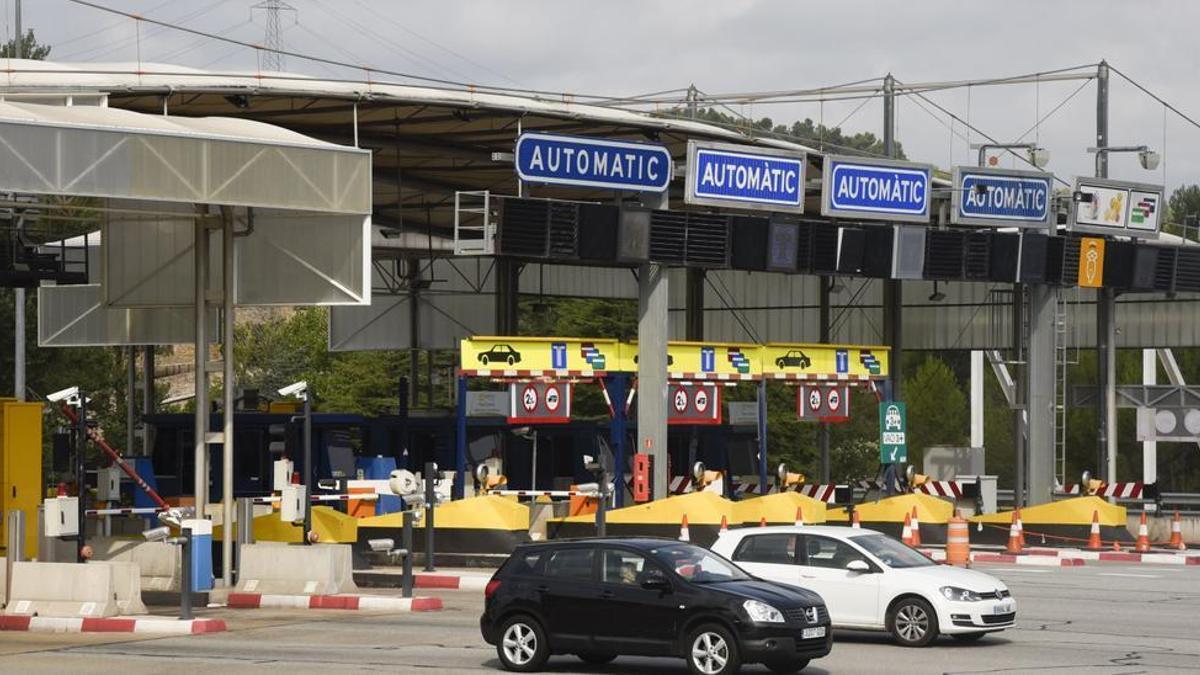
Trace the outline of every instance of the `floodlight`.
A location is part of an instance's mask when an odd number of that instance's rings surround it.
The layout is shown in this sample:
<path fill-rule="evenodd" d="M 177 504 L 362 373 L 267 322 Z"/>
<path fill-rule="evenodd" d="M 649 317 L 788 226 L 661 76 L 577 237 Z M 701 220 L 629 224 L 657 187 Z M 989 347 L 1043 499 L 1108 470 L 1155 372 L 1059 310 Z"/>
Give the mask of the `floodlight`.
<path fill-rule="evenodd" d="M 1150 149 L 1146 149 L 1138 152 L 1139 162 L 1144 169 L 1152 171 L 1158 167 L 1161 159 L 1159 153 Z"/>
<path fill-rule="evenodd" d="M 1029 162 L 1038 168 L 1042 168 L 1046 166 L 1050 159 L 1050 153 L 1047 149 L 1040 147 L 1032 147 L 1028 149 L 1027 154 Z"/>

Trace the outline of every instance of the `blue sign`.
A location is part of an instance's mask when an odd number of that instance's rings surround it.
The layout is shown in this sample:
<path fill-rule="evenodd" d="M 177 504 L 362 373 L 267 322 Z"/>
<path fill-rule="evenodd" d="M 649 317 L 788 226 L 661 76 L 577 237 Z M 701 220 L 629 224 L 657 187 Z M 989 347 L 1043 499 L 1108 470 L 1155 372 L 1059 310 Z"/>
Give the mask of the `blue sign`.
<path fill-rule="evenodd" d="M 567 369 L 567 344 L 560 342 L 555 342 L 551 344 L 552 369 Z"/>
<path fill-rule="evenodd" d="M 766 149 L 728 144 L 690 141 L 685 202 L 691 204 L 802 212 L 807 161 L 804 153 Z"/>
<path fill-rule="evenodd" d="M 713 372 L 715 369 L 715 349 L 711 347 L 701 347 L 700 354 L 701 372 Z"/>
<path fill-rule="evenodd" d="M 1007 172 L 978 169 L 958 168 L 955 172 L 955 189 L 952 201 L 952 222 L 956 224 L 979 224 L 988 225 L 1000 222 L 1022 221 L 1032 224 L 1047 224 L 1051 215 L 1052 191 L 1052 177 L 1047 174 L 1039 174 L 1031 172 Z"/>
<path fill-rule="evenodd" d="M 518 176 L 527 182 L 617 190 L 662 192 L 667 189 L 673 174 L 672 160 L 669 150 L 663 145 L 532 132 L 520 134 L 516 145 L 515 160 Z"/>
<path fill-rule="evenodd" d="M 824 169 L 822 215 L 894 220 L 928 221 L 931 201 L 930 186 L 931 166 L 884 160 L 865 160 L 857 158 L 826 156 Z"/>
<path fill-rule="evenodd" d="M 849 355 L 848 350 L 842 349 L 838 349 L 835 353 L 835 367 L 837 373 L 848 373 L 849 369 Z"/>

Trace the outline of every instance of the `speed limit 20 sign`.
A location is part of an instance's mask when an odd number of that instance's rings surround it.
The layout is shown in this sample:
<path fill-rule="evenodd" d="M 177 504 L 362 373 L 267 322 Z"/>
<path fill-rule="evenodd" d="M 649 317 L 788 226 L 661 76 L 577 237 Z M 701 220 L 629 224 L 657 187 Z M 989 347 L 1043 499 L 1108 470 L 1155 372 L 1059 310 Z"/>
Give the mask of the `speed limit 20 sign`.
<path fill-rule="evenodd" d="M 570 421 L 571 385 L 566 383 L 553 383 L 532 382 L 510 384 L 511 412 L 508 422 L 512 424 L 538 424 L 565 423 Z"/>
<path fill-rule="evenodd" d="M 721 424 L 720 388 L 717 384 L 696 383 L 694 384 L 673 384 L 668 391 L 668 424 Z"/>

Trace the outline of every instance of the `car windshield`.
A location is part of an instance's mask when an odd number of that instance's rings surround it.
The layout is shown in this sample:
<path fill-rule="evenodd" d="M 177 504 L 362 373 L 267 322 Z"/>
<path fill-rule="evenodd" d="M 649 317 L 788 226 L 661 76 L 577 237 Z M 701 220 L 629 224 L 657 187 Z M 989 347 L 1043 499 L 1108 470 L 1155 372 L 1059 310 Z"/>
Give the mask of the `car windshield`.
<path fill-rule="evenodd" d="M 706 549 L 693 545 L 680 543 L 662 546 L 651 550 L 651 555 L 666 565 L 681 577 L 694 583 L 701 584 L 748 580 L 752 578 L 738 567 Z"/>
<path fill-rule="evenodd" d="M 892 568 L 908 568 L 930 566 L 935 564 L 932 560 L 916 550 L 896 540 L 881 534 L 874 534 L 851 537 L 851 541 L 877 558 L 886 565 Z"/>

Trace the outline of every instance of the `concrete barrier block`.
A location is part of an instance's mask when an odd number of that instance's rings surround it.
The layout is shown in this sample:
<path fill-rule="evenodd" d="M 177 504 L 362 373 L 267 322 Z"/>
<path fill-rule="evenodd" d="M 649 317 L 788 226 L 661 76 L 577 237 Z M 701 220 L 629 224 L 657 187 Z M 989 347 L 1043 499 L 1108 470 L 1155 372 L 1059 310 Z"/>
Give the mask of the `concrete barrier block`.
<path fill-rule="evenodd" d="M 126 616 L 148 613 L 141 594 L 141 577 L 139 565 L 133 562 L 117 561 L 96 561 L 88 564 L 109 566 L 112 570 L 113 586 L 116 597 L 119 613 Z"/>
<path fill-rule="evenodd" d="M 95 540 L 92 544 L 94 551 L 93 560 L 132 562 L 138 566 L 141 578 L 141 588 L 146 591 L 155 591 L 178 592 L 181 561 L 181 548 L 166 542 L 108 538 Z"/>
<path fill-rule="evenodd" d="M 292 545 L 276 543 L 259 543 L 241 546 L 237 588 L 238 592 L 268 594 L 332 595 L 358 590 L 352 579 L 351 545 L 343 544 Z"/>
<path fill-rule="evenodd" d="M 113 568 L 105 564 L 49 563 L 41 562 L 18 562 L 13 565 L 11 594 L 5 608 L 5 615 L 56 617 L 84 617 L 95 618 L 116 616 L 120 612 Z"/>

